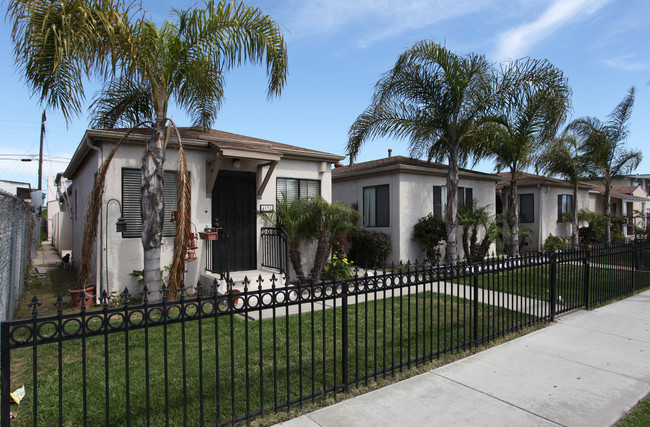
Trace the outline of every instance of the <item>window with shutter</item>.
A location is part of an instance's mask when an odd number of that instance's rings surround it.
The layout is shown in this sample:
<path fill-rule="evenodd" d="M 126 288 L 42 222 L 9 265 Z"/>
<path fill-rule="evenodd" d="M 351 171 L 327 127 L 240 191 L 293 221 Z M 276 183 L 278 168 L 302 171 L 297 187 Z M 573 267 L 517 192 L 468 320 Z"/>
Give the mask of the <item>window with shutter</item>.
<path fill-rule="evenodd" d="M 298 198 L 303 198 L 312 197 L 320 195 L 320 181 L 318 180 L 297 179 L 285 178 L 277 178 L 276 183 L 276 196 L 277 200 L 282 200 L 283 197 L 286 197 L 287 201 L 290 202 Z"/>
<path fill-rule="evenodd" d="M 519 194 L 519 223 L 534 223 L 534 194 Z"/>
<path fill-rule="evenodd" d="M 122 237 L 131 238 L 141 237 L 142 229 L 141 206 L 141 169 L 136 169 L 122 168 L 122 216 L 127 223 L 126 230 L 122 233 Z M 177 202 L 177 171 L 164 171 L 163 199 L 164 201 L 164 213 L 162 237 L 173 237 L 175 234 L 175 223 L 171 222 L 171 215 L 172 211 L 176 210 Z"/>
<path fill-rule="evenodd" d="M 564 214 L 568 214 L 573 213 L 573 194 L 559 194 L 558 197 L 558 221 L 560 222 L 564 221 Z"/>

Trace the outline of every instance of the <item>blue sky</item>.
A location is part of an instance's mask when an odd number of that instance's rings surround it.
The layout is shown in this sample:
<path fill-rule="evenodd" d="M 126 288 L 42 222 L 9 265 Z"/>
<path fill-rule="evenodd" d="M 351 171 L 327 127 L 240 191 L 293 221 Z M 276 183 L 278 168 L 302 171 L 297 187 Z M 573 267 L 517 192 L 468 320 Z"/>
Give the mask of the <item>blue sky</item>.
<path fill-rule="evenodd" d="M 305 0 L 263 1 L 245 2 L 260 7 L 280 24 L 287 40 L 289 56 L 289 77 L 281 97 L 268 101 L 265 94 L 266 80 L 263 68 L 248 66 L 231 71 L 226 78 L 226 99 L 213 128 L 344 155 L 349 126 L 367 106 L 380 75 L 390 69 L 401 52 L 417 41 L 431 38 L 459 54 L 474 52 L 485 55 L 495 63 L 525 56 L 547 59 L 565 72 L 573 91 L 572 117 L 595 116 L 603 119 L 620 101 L 633 84 L 637 89 L 636 103 L 630 124 L 629 147 L 649 151 L 650 114 L 650 2 L 643 0 L 405 0 L 398 2 L 383 0 Z M 3 21 L 0 31 L 1 58 L 0 73 L 3 82 L 0 120 L 0 154 L 37 155 L 42 107 L 30 95 L 14 69 L 9 29 Z M 48 111 L 45 153 L 52 160 L 44 164 L 44 175 L 62 171 L 80 141 L 88 122 L 88 114 L 84 113 L 67 125 L 58 112 Z M 3 159 L 0 155 L 0 179 L 25 181 L 37 186 L 37 164 Z M 406 141 L 388 139 L 371 141 L 362 147 L 358 162 L 385 157 L 389 147 L 396 154 L 408 155 Z M 143 0 L 143 6 L 157 23 L 169 16 L 170 7 L 184 8 L 194 3 L 168 0 Z M 191 125 L 184 113 L 172 109 L 171 114 L 178 125 Z M 636 172 L 650 174 L 650 152 Z M 478 171 L 493 172 L 492 163 L 488 159 L 475 166 Z M 99 87 L 98 81 L 86 87 L 90 97 Z"/>

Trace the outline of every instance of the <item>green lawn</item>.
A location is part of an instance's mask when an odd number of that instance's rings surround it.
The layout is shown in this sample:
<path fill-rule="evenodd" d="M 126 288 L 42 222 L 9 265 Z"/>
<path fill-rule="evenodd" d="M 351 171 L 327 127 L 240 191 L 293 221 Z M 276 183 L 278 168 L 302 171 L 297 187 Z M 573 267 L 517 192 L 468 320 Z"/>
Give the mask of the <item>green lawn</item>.
<path fill-rule="evenodd" d="M 132 425 L 146 425 L 146 379 L 149 377 L 151 425 L 163 425 L 168 411 L 171 425 L 183 424 L 183 402 L 186 395 L 188 425 L 200 425 L 200 409 L 203 404 L 205 424 L 221 422 L 263 409 L 266 413 L 299 396 L 327 392 L 342 382 L 342 309 L 306 313 L 257 322 L 231 316 L 203 320 L 199 329 L 197 321 L 173 325 L 167 326 L 167 345 L 164 341 L 163 327 L 152 328 L 146 337 L 144 330 L 130 331 L 127 342 L 124 332 L 101 336 L 86 338 L 86 356 L 88 425 L 100 425 L 106 422 L 105 371 L 109 377 L 108 403 L 110 407 L 109 425 L 125 425 L 126 401 L 128 395 Z M 399 296 L 399 290 L 394 297 L 353 305 L 348 308 L 348 363 L 349 379 L 360 378 L 360 384 L 396 374 L 447 350 L 469 348 L 474 337 L 472 302 L 434 293 L 425 293 Z M 83 390 L 80 340 L 62 342 L 61 377 L 58 368 L 59 343 L 40 345 L 37 350 L 38 420 L 41 425 L 52 425 L 58 418 L 59 378 L 62 382 L 63 425 L 82 425 Z M 12 390 L 24 384 L 28 393 L 19 407 L 11 405 L 17 417 L 12 425 L 31 425 L 33 380 L 32 373 L 33 348 L 12 350 Z M 535 320 L 528 316 L 479 304 L 479 339 L 501 335 L 505 329 L 516 329 Z M 169 403 L 164 398 L 165 386 L 169 389 Z M 126 384 L 126 368 L 129 368 L 129 390 Z M 90 320 L 89 327 L 100 325 Z M 127 349 L 129 353 L 128 366 L 125 357 Z M 219 370 L 216 366 L 218 352 Z"/>
<path fill-rule="evenodd" d="M 650 395 L 648 395 L 640 401 L 638 405 L 623 418 L 616 426 L 619 427 L 645 427 L 650 426 Z"/>

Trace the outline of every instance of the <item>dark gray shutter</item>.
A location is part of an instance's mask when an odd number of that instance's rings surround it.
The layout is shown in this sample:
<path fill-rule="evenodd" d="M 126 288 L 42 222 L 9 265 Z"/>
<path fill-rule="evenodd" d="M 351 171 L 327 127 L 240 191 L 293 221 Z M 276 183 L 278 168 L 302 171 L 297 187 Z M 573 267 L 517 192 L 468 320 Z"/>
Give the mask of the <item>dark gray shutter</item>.
<path fill-rule="evenodd" d="M 441 186 L 433 186 L 433 214 L 434 218 L 441 219 L 442 219 L 442 205 Z"/>
<path fill-rule="evenodd" d="M 468 206 L 472 207 L 473 193 L 473 189 L 471 188 L 466 188 L 465 191 L 465 202 L 467 205 Z"/>
<path fill-rule="evenodd" d="M 178 188 L 177 171 L 164 171 L 164 184 L 163 188 L 164 210 L 163 230 L 162 235 L 164 237 L 171 237 L 175 236 L 176 224 L 171 221 L 171 213 L 177 209 L 177 198 Z"/>
<path fill-rule="evenodd" d="M 464 205 L 466 204 L 465 193 L 465 188 L 460 186 L 459 185 L 457 194 L 458 194 L 457 198 L 458 202 L 458 206 Z"/>
<path fill-rule="evenodd" d="M 389 197 L 389 187 L 390 186 L 386 185 L 376 187 L 376 225 L 379 227 L 390 227 L 389 219 L 390 204 Z"/>
<path fill-rule="evenodd" d="M 122 233 L 122 237 L 128 238 L 141 237 L 142 228 L 141 215 L 141 171 L 138 169 L 130 169 L 122 168 L 122 216 L 126 222 L 126 231 Z"/>
<path fill-rule="evenodd" d="M 563 195 L 558 195 L 558 221 L 561 221 L 562 219 L 562 203 Z"/>

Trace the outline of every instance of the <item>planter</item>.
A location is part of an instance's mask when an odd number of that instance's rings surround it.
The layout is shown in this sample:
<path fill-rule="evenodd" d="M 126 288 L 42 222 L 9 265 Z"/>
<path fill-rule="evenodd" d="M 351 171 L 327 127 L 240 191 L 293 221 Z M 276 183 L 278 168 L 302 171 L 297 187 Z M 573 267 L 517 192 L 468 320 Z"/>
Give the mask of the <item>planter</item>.
<path fill-rule="evenodd" d="M 94 305 L 95 293 L 95 285 L 89 285 L 84 288 L 76 289 L 69 289 L 69 292 L 72 298 L 73 307 L 81 307 L 82 300 L 80 300 L 82 292 L 85 292 L 85 297 L 89 299 L 85 302 L 85 306 Z"/>
<path fill-rule="evenodd" d="M 217 232 L 199 232 L 199 237 L 203 240 L 209 240 L 207 241 L 217 240 Z"/>

